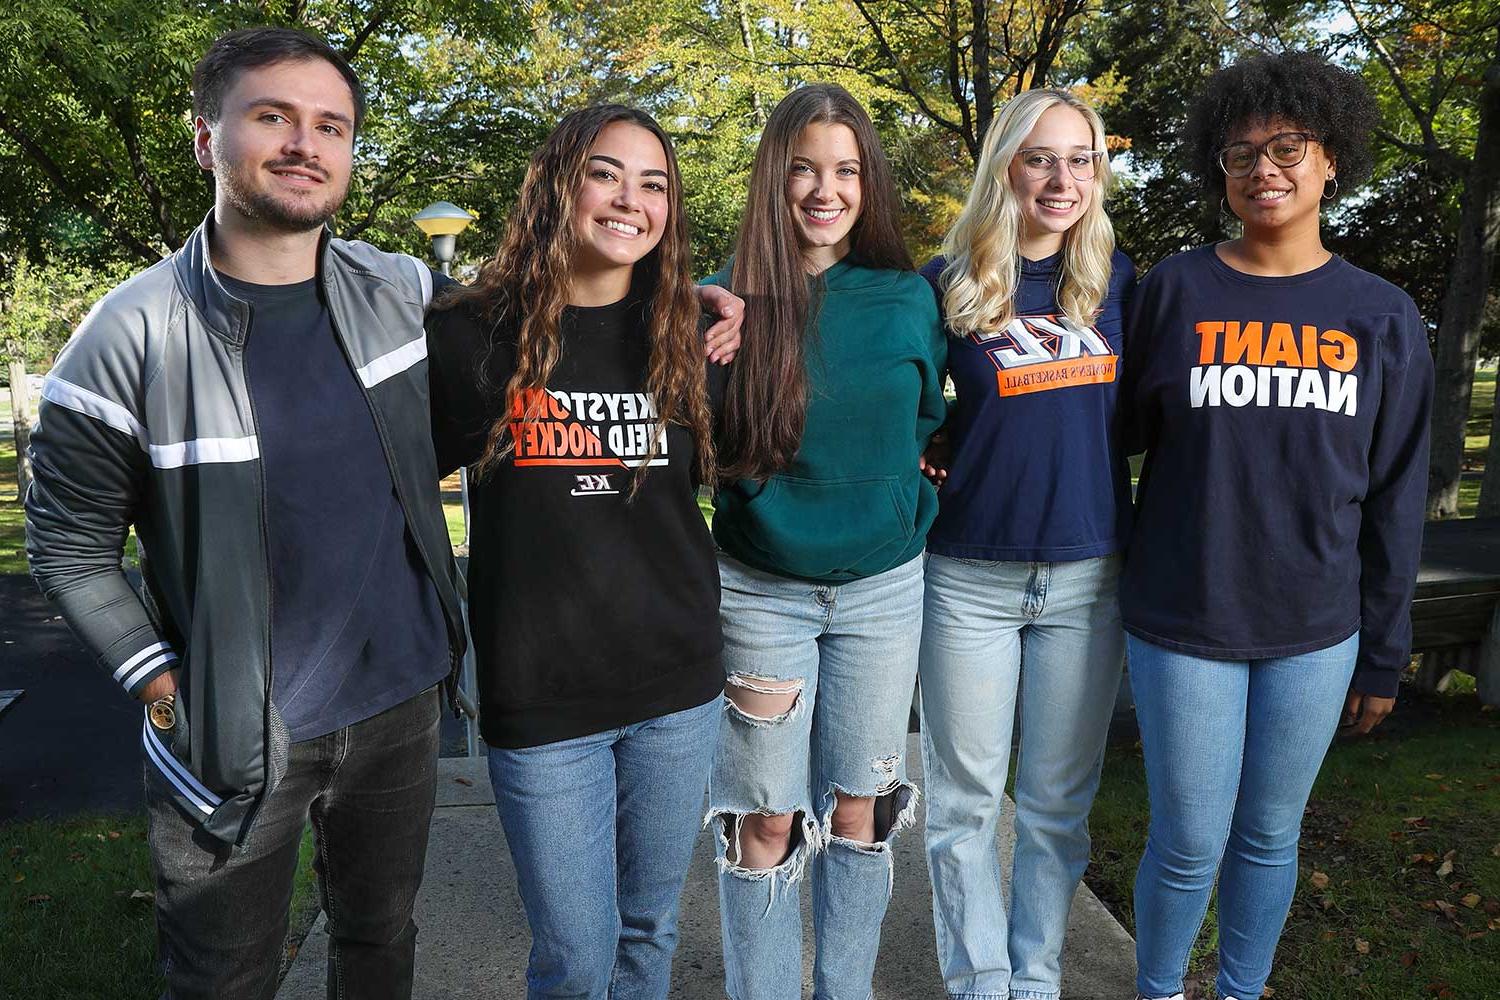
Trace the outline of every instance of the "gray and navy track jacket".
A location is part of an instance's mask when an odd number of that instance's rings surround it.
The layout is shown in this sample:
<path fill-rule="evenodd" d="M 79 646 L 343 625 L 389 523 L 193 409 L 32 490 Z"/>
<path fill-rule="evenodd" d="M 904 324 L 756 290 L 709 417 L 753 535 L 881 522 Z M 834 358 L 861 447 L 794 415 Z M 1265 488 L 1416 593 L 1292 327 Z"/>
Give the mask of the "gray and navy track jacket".
<path fill-rule="evenodd" d="M 262 799 L 284 775 L 290 743 L 271 700 L 270 591 L 264 487 L 255 411 L 247 386 L 244 351 L 250 307 L 226 293 L 208 261 L 212 214 L 178 252 L 114 289 L 92 309 L 45 380 L 31 447 L 35 478 L 26 498 L 27 549 L 34 578 L 99 662 L 131 696 L 167 669 L 179 669 L 178 726 L 165 740 L 144 719 L 141 734 L 149 780 L 216 839 L 242 843 Z M 455 665 L 465 642 L 430 430 L 424 314 L 433 290 L 433 275 L 420 260 L 324 236 L 317 270 L 334 329 L 366 395 L 406 520 L 445 609 Z M 137 594 L 121 571 L 122 550 L 132 524 L 138 535 L 145 589 Z"/>

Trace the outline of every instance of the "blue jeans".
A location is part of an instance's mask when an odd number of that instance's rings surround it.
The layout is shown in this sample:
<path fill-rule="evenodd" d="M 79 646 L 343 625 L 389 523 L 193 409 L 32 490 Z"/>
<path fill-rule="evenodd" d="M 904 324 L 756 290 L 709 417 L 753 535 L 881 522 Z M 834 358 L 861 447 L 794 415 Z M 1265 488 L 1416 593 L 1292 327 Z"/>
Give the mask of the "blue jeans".
<path fill-rule="evenodd" d="M 677 937 L 678 906 L 702 812 L 705 788 L 722 712 L 721 698 L 701 706 L 606 732 L 524 749 L 488 748 L 488 761 L 497 807 L 517 872 L 518 886 L 533 937 L 527 972 L 527 998 L 542 998 L 666 998 Z"/>
<path fill-rule="evenodd" d="M 820 585 L 759 572 L 720 554 L 721 614 L 725 641 L 724 662 L 731 694 L 736 683 L 754 689 L 758 682 L 795 682 L 798 694 L 790 711 L 770 719 L 748 715 L 729 700 L 710 787 L 710 819 L 717 833 L 720 900 L 727 991 L 732 1000 L 801 1000 L 801 927 L 799 884 L 811 865 L 815 941 L 814 996 L 820 1000 L 869 1000 L 882 923 L 894 882 L 891 838 L 914 821 L 917 792 L 905 776 L 904 756 L 920 639 L 923 563 L 921 556 L 876 576 L 838 585 Z M 782 865 L 764 870 L 744 868 L 729 861 L 729 838 L 740 830 L 733 817 L 751 813 L 801 815 L 800 838 Z M 835 794 L 876 798 L 876 841 L 867 845 L 831 834 Z"/>
<path fill-rule="evenodd" d="M 1107 731 L 1121 677 L 1125 647 L 1115 594 L 1120 562 L 1115 556 L 1060 563 L 968 560 L 933 555 L 928 560 L 920 672 L 925 786 L 927 793 L 926 838 L 939 962 L 950 997 L 1056 1000 L 1061 989 L 1060 957 L 1071 901 L 1089 860 L 1088 814 L 1098 785 Z M 1018 688 L 1021 694 L 1021 743 L 1015 784 L 1016 832 L 1009 916 L 1004 905 L 996 837 L 1010 760 Z"/>
<path fill-rule="evenodd" d="M 1128 640 L 1130 673 L 1143 746 L 1150 801 L 1150 830 L 1135 882 L 1138 990 L 1146 998 L 1168 997 L 1182 991 L 1186 967 L 1218 873 L 1219 997 L 1254 1000 L 1261 996 L 1296 886 L 1299 828 L 1310 792 L 1339 720 L 1358 651 L 1358 634 L 1330 647 L 1296 656 L 1245 661 L 1215 660 L 1173 652 L 1131 636 Z"/>

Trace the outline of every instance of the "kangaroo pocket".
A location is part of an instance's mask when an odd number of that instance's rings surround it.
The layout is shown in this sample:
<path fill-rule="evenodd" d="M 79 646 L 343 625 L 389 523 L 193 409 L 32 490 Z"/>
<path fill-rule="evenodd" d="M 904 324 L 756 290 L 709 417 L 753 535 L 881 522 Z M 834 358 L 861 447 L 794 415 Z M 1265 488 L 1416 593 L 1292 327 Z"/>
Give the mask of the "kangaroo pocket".
<path fill-rule="evenodd" d="M 870 576 L 889 568 L 904 553 L 914 534 L 914 518 L 902 491 L 899 477 L 893 475 L 827 480 L 813 480 L 777 474 L 744 508 L 745 540 L 770 563 L 789 575 L 814 579 L 850 576 Z"/>

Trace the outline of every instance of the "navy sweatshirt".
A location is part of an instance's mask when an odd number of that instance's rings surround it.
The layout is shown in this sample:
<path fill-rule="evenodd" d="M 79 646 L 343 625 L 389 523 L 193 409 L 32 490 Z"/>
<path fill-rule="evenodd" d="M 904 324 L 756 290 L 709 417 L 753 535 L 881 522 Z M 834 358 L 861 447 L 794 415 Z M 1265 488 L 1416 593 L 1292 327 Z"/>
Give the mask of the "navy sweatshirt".
<path fill-rule="evenodd" d="M 1113 256 L 1109 291 L 1091 326 L 1080 327 L 1062 315 L 1057 299 L 1062 253 L 1035 262 L 1021 258 L 1021 280 L 1015 299 L 1017 317 L 1002 330 L 949 338 L 948 367 L 957 395 L 946 425 L 954 449 L 936 520 L 928 536 L 928 551 L 948 557 L 1012 561 L 1074 561 L 1116 553 L 1123 547 L 1130 510 L 1128 467 L 1116 425 L 1118 362 L 1124 340 L 1123 312 L 1136 284 L 1133 263 L 1118 250 Z M 941 296 L 938 280 L 946 260 L 939 256 L 921 270 Z"/>
<path fill-rule="evenodd" d="M 1123 393 L 1136 441 L 1146 452 L 1121 588 L 1121 610 L 1127 632 L 1159 646 L 1208 658 L 1247 659 L 1294 655 L 1330 646 L 1360 632 L 1354 689 L 1373 696 L 1394 696 L 1411 649 L 1410 605 L 1419 563 L 1428 465 L 1428 424 L 1434 373 L 1424 324 L 1410 298 L 1398 288 L 1335 257 L 1313 271 L 1290 277 L 1256 277 L 1233 270 L 1206 247 L 1173 256 L 1153 269 L 1142 283 L 1132 309 Z"/>

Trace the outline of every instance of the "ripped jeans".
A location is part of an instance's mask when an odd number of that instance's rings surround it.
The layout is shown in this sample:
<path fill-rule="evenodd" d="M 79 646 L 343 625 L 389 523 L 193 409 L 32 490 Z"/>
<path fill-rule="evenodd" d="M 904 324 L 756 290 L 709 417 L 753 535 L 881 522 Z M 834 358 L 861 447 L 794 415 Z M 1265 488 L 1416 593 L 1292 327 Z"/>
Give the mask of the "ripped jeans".
<path fill-rule="evenodd" d="M 814 996 L 818 1000 L 869 1000 L 882 923 L 894 884 L 891 838 L 913 822 L 918 791 L 907 779 L 904 758 L 922 623 L 923 557 L 875 576 L 839 585 L 823 585 L 776 576 L 746 566 L 720 553 L 727 711 L 711 776 L 709 818 L 718 842 L 720 904 L 727 993 L 732 1000 L 793 1000 L 802 996 L 800 884 L 805 873 L 811 878 L 815 937 Z M 739 834 L 735 816 L 747 814 L 796 814 L 791 854 L 775 869 L 747 869 L 730 861 L 730 838 Z M 874 843 L 847 840 L 830 833 L 836 793 L 876 798 Z M 797 698 L 788 712 L 770 717 L 748 715 L 732 702 L 736 686 L 753 691 L 794 688 Z"/>

